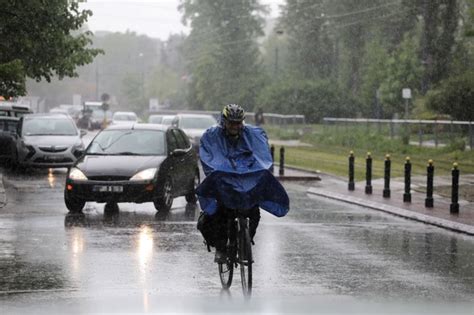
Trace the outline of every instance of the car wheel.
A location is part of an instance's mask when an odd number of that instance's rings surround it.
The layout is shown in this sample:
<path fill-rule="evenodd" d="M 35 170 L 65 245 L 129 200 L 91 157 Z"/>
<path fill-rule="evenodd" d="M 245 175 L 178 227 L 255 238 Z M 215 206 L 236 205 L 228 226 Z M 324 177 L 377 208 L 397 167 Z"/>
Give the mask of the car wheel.
<path fill-rule="evenodd" d="M 65 204 L 68 210 L 72 213 L 80 213 L 84 207 L 85 205 L 85 201 L 71 196 L 67 196 L 66 193 L 64 197 Z"/>
<path fill-rule="evenodd" d="M 173 202 L 172 187 L 172 182 L 170 178 L 167 178 L 164 183 L 163 188 L 161 193 L 161 197 L 154 201 L 154 205 L 156 210 L 166 212 L 168 212 L 171 208 Z"/>
<path fill-rule="evenodd" d="M 197 201 L 196 190 L 198 186 L 200 183 L 200 178 L 199 171 L 197 170 L 193 179 L 193 183 L 192 190 L 188 193 L 185 196 L 186 201 L 189 203 L 196 203 Z"/>

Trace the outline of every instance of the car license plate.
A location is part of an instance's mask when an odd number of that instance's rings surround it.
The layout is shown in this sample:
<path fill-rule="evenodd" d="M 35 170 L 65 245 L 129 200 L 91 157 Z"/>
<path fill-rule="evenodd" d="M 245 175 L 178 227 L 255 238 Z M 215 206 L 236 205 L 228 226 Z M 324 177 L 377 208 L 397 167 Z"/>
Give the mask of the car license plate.
<path fill-rule="evenodd" d="M 45 159 L 49 161 L 59 161 L 63 159 L 64 159 L 64 155 L 47 155 L 49 156 L 45 156 Z"/>
<path fill-rule="evenodd" d="M 119 193 L 123 192 L 123 186 L 113 185 L 96 185 L 93 187 L 93 191 L 98 192 L 108 192 Z"/>

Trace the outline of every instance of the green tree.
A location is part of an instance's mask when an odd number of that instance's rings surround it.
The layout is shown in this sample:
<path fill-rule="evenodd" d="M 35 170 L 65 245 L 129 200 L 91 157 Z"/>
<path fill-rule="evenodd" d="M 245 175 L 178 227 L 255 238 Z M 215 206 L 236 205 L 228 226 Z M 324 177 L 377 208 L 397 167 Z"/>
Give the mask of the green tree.
<path fill-rule="evenodd" d="M 418 89 L 423 71 L 420 59 L 418 57 L 419 45 L 416 37 L 406 34 L 405 38 L 398 49 L 392 52 L 390 56 L 387 60 L 385 78 L 380 85 L 381 99 L 384 105 L 384 112 L 387 117 L 391 117 L 395 113 L 402 113 L 404 110 L 404 101 L 402 98 L 402 88 L 410 88 L 415 94 Z"/>
<path fill-rule="evenodd" d="M 285 114 L 301 114 L 305 115 L 306 121 L 310 123 L 319 123 L 325 117 L 353 117 L 356 113 L 353 109 L 358 107 L 356 101 L 351 98 L 345 90 L 340 88 L 336 82 L 328 80 L 302 80 L 286 79 L 267 86 L 262 92 L 258 100 L 259 105 L 269 111 Z"/>
<path fill-rule="evenodd" d="M 60 78 L 77 75 L 76 67 L 90 63 L 100 50 L 88 48 L 91 43 L 90 37 L 91 33 L 87 31 L 82 31 L 81 27 L 92 13 L 87 10 L 80 10 L 78 1 L 56 0 L 47 1 L 39 0 L 20 0 L 16 1 L 2 1 L 0 9 L 0 66 L 0 96 L 11 97 L 26 94 L 25 84 L 26 76 L 39 81 L 44 78 L 48 83 L 55 74 Z"/>
<path fill-rule="evenodd" d="M 317 79 L 328 78 L 332 74 L 334 59 L 334 44 L 329 32 L 324 29 L 326 20 L 324 17 L 325 8 L 323 5 L 325 1 L 321 0 L 288 0 L 286 5 L 283 8 L 282 17 L 280 23 L 288 35 L 290 52 L 291 68 L 296 76 L 303 79 Z"/>
<path fill-rule="evenodd" d="M 439 113 L 450 115 L 453 119 L 467 121 L 474 121 L 474 73 L 472 70 L 461 75 L 450 78 L 443 81 L 433 90 L 428 93 L 427 107 Z"/>
<path fill-rule="evenodd" d="M 198 1 L 182 0 L 180 7 L 184 14 L 183 20 L 190 24 L 191 32 L 185 48 L 188 53 L 188 68 L 192 78 L 189 91 L 193 93 L 190 98 L 190 106 L 194 108 L 219 109 L 226 103 L 237 103 L 253 106 L 259 89 L 262 70 L 256 38 L 263 35 L 262 28 L 263 21 L 260 15 L 265 9 L 255 0 L 224 1 L 202 0 Z"/>

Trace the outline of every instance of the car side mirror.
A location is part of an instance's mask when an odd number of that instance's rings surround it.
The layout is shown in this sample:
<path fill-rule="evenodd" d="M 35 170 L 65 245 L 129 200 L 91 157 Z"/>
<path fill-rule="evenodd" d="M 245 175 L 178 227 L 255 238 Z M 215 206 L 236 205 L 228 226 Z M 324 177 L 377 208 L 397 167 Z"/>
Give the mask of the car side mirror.
<path fill-rule="evenodd" d="M 86 135 L 87 133 L 87 131 L 82 129 L 80 131 L 80 137 L 82 137 Z"/>
<path fill-rule="evenodd" d="M 85 149 L 76 149 L 76 152 L 75 150 L 74 155 L 76 155 L 76 157 L 80 157 L 84 155 L 85 153 Z"/>

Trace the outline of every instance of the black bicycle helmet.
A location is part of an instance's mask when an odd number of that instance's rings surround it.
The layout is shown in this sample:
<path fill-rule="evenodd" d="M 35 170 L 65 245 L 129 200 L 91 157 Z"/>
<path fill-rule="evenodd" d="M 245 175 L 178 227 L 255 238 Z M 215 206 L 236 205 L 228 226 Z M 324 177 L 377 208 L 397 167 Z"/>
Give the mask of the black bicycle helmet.
<path fill-rule="evenodd" d="M 229 104 L 224 107 L 224 108 L 222 112 L 222 116 L 225 121 L 230 122 L 242 122 L 245 118 L 245 112 L 243 108 L 239 105 L 235 104 Z"/>

